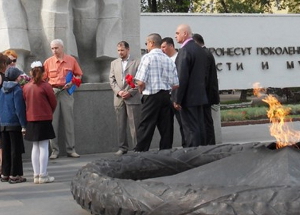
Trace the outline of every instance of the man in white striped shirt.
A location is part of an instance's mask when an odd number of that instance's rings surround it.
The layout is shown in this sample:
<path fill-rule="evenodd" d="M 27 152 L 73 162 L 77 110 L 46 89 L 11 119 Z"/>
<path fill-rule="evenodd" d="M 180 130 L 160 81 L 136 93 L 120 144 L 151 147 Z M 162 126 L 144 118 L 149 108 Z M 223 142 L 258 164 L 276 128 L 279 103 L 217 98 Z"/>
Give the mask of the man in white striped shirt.
<path fill-rule="evenodd" d="M 135 79 L 139 87 L 139 91 L 143 94 L 142 101 L 142 105 L 141 120 L 138 128 L 137 137 L 137 144 L 134 150 L 137 151 L 147 151 L 149 150 L 156 125 L 161 136 L 159 147 L 159 149 L 168 149 L 172 148 L 173 141 L 172 120 L 172 111 L 170 105 L 170 96 L 169 94 L 172 89 L 178 88 L 179 84 L 175 63 L 166 55 L 160 50 L 162 37 L 158 34 L 151 34 L 147 37 L 146 44 L 149 53 L 145 54 L 142 58 L 138 70 L 136 74 Z"/>

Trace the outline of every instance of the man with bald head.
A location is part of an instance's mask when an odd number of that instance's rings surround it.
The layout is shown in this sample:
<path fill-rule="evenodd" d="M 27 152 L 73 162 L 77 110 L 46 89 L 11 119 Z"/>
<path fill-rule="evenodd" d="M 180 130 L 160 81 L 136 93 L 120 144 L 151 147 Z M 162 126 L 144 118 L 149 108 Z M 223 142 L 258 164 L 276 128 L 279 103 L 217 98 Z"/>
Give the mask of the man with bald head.
<path fill-rule="evenodd" d="M 205 50 L 195 43 L 192 37 L 192 32 L 190 26 L 185 24 L 182 24 L 177 27 L 175 38 L 178 43 L 181 44 L 175 63 L 177 68 L 180 86 L 179 88 L 172 93 L 172 99 L 174 103 L 174 108 L 181 111 L 181 116 L 183 127 L 186 143 L 186 147 L 195 147 L 201 145 L 206 145 L 206 134 L 204 126 L 204 120 L 203 105 L 207 104 L 208 100 L 206 90 L 206 77 L 208 66 L 208 59 Z"/>

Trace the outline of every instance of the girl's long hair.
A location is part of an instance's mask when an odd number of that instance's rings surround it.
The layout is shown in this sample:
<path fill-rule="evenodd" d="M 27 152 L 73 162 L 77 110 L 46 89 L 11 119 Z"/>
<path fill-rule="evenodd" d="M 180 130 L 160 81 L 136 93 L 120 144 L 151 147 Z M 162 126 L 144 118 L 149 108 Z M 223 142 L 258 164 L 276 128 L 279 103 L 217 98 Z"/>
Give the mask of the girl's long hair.
<path fill-rule="evenodd" d="M 35 84 L 39 84 L 41 81 L 42 83 L 44 71 L 44 67 L 35 67 L 31 69 L 31 73 L 34 85 Z"/>
<path fill-rule="evenodd" d="M 5 55 L 4 56 L 1 52 L 0 54 L 0 72 L 3 72 L 4 73 L 7 67 L 7 62 L 9 58 Z"/>

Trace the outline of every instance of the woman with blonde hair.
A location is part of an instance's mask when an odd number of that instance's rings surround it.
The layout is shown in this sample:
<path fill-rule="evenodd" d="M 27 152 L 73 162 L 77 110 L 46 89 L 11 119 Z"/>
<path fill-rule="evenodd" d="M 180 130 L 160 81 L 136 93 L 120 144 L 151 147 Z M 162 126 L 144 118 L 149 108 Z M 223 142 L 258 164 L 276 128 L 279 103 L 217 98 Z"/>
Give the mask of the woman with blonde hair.
<path fill-rule="evenodd" d="M 47 171 L 49 152 L 49 140 L 55 138 L 55 135 L 52 124 L 53 114 L 57 104 L 56 98 L 53 91 L 51 85 L 43 80 L 44 68 L 40 61 L 36 61 L 31 64 L 31 71 L 30 71 L 32 78 L 30 82 L 24 85 L 23 91 L 23 95 L 25 100 L 26 108 L 27 125 L 26 129 L 25 140 L 33 142 L 31 157 L 34 174 L 34 183 L 37 184 L 50 183 L 54 181 L 54 177 L 49 176 Z"/>
<path fill-rule="evenodd" d="M 9 49 L 5 51 L 4 50 L 3 54 L 8 57 L 8 61 L 6 62 L 8 62 L 8 66 L 11 67 L 15 67 L 16 65 L 17 60 L 18 56 L 16 52 L 13 50 Z"/>

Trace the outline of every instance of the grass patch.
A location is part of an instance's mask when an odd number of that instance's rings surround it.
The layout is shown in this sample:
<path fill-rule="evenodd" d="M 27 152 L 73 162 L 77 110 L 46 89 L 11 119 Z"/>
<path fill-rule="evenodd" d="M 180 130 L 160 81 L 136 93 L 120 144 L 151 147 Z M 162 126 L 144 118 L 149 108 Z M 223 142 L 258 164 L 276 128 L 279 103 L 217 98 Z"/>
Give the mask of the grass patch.
<path fill-rule="evenodd" d="M 260 107 L 255 107 L 243 108 L 231 109 L 221 110 L 221 122 L 244 121 L 247 120 L 252 120 L 267 119 L 267 113 L 268 107 L 262 107 L 264 106 Z M 300 115 L 300 104 L 296 104 L 294 105 L 284 105 L 284 107 L 287 107 L 291 109 L 290 114 L 286 117 L 289 118 L 298 118 Z"/>
<path fill-rule="evenodd" d="M 233 109 L 221 110 L 221 120 L 222 122 L 239 121 L 251 120 L 258 119 L 265 119 L 267 118 L 266 114 L 267 108 L 263 107 L 252 107 L 248 108 L 243 108 Z"/>
<path fill-rule="evenodd" d="M 238 104 L 242 102 L 239 100 L 229 100 L 227 101 L 221 101 L 220 104 L 223 105 Z M 248 101 L 244 101 L 247 102 L 251 102 L 251 100 L 246 100 Z"/>

